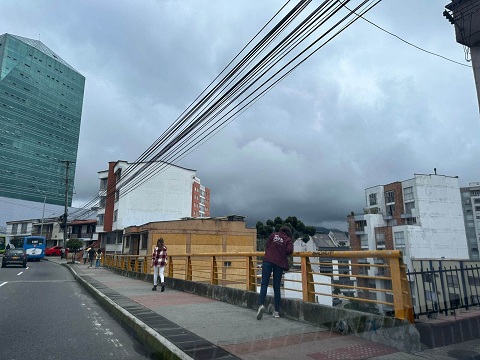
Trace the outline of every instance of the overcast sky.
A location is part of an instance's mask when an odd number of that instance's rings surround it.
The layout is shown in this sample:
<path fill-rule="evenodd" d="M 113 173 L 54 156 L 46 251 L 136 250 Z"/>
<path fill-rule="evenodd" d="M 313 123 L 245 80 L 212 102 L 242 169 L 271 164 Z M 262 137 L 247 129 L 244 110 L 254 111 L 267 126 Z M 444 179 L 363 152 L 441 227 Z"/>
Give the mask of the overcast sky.
<path fill-rule="evenodd" d="M 249 223 L 293 215 L 310 225 L 346 229 L 346 215 L 364 209 L 364 188 L 409 179 L 416 173 L 434 173 L 459 177 L 460 187 L 479 180 L 480 119 L 472 69 L 419 50 L 365 22 L 361 19 L 323 48 L 217 135 L 177 164 L 194 169 L 203 184 L 211 189 L 211 216 L 238 214 L 248 216 Z M 149 147 L 273 15 L 284 2 L 269 0 L 173 0 L 111 1 L 1 0 L 0 5 L 1 32 L 40 40 L 86 77 L 86 83 L 76 172 L 74 204 L 80 206 L 99 193 L 98 171 L 107 169 L 108 162 L 119 160 L 134 161 Z M 454 28 L 442 15 L 448 0 L 384 0 L 365 17 L 384 29 L 421 48 L 468 66 L 463 46 L 455 42 Z"/>

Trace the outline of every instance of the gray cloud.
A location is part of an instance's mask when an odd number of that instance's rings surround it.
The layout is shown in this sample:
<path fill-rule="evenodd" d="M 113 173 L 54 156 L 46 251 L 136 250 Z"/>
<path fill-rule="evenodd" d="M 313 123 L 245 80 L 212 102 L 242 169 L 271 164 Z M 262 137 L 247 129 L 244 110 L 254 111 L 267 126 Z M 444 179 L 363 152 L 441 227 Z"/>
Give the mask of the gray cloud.
<path fill-rule="evenodd" d="M 251 222 L 295 215 L 309 225 L 346 228 L 346 216 L 352 211 L 361 211 L 364 203 L 364 188 L 410 178 L 416 173 L 432 173 L 435 166 L 441 174 L 458 176 L 461 186 L 478 180 L 479 129 L 478 107 L 472 70 L 416 49 L 369 24 L 360 20 L 316 54 L 213 138 L 180 161 L 179 165 L 195 169 L 202 182 L 212 190 L 212 215 L 217 216 L 234 213 L 248 216 Z M 108 161 L 123 160 L 133 161 L 167 128 L 267 21 L 280 5 L 272 0 L 257 1 L 251 0 L 212 1 L 202 0 L 156 1 L 27 1 L 3 0 L 0 5 L 0 15 L 4 32 L 40 39 L 87 78 L 77 167 L 75 200 L 79 206 L 94 196 L 98 190 L 97 172 L 106 169 Z M 399 2 L 382 2 L 366 16 L 378 25 L 418 46 L 465 64 L 463 47 L 455 42 L 454 29 L 442 15 L 445 4 L 431 1 L 406 0 Z"/>

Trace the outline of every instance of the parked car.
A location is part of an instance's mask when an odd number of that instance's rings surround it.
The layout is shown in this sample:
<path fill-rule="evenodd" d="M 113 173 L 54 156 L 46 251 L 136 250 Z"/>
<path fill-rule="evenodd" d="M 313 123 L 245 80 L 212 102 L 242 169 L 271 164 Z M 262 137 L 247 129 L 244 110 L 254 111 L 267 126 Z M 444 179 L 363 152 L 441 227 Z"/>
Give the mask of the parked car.
<path fill-rule="evenodd" d="M 22 248 L 17 248 L 13 249 L 7 249 L 2 259 L 2 268 L 5 268 L 7 265 L 12 264 L 22 265 L 25 269 L 26 268 L 27 260 L 27 255 L 26 251 Z"/>
<path fill-rule="evenodd" d="M 45 255 L 50 256 L 61 256 L 61 254 L 63 247 L 61 246 L 52 246 L 54 247 L 47 248 L 45 251 Z"/>

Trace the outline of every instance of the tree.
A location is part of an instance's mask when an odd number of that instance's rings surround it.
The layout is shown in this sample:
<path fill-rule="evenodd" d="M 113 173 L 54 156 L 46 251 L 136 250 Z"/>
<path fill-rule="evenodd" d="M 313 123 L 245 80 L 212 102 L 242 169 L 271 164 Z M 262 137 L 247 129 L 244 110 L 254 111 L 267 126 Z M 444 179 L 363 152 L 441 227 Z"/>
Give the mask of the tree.
<path fill-rule="evenodd" d="M 82 243 L 79 239 L 70 239 L 66 242 L 66 246 L 72 254 L 72 263 L 74 263 L 74 259 L 75 255 L 80 248 L 82 248 L 83 244 Z"/>
<path fill-rule="evenodd" d="M 312 226 L 306 226 L 305 229 L 305 233 L 311 236 L 315 235 L 316 233 L 316 228 Z"/>
<path fill-rule="evenodd" d="M 297 217 L 293 216 L 290 216 L 286 218 L 285 223 L 291 224 L 294 229 L 298 228 L 297 227 L 297 223 L 298 221 Z"/>
<path fill-rule="evenodd" d="M 279 226 L 283 225 L 283 221 L 282 218 L 281 218 L 277 216 L 274 220 L 275 228 L 277 225 L 281 225 Z"/>

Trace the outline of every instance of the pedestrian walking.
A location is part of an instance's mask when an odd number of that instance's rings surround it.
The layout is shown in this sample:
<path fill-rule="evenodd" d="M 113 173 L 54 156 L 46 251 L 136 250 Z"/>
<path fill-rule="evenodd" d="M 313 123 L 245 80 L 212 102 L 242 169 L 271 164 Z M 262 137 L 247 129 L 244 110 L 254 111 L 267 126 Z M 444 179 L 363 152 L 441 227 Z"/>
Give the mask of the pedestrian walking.
<path fill-rule="evenodd" d="M 97 270 L 100 266 L 101 259 L 102 257 L 102 253 L 100 247 L 97 251 L 95 259 L 96 259 L 95 269 L 96 268 Z"/>
<path fill-rule="evenodd" d="M 85 249 L 84 247 L 82 256 L 83 262 L 83 263 L 85 266 L 88 258 L 88 252 L 86 248 Z"/>
<path fill-rule="evenodd" d="M 167 248 L 164 244 L 164 239 L 160 237 L 157 241 L 157 244 L 153 251 L 152 256 L 152 263 L 151 268 L 152 266 L 154 270 L 153 281 L 153 286 L 152 291 L 157 291 L 157 282 L 158 276 L 160 276 L 161 288 L 161 292 L 165 291 L 164 278 L 164 270 L 167 263 Z"/>
<path fill-rule="evenodd" d="M 90 247 L 88 251 L 89 260 L 89 264 L 88 268 L 89 268 L 93 267 L 93 263 L 95 258 L 95 253 L 96 255 L 95 249 L 92 247 Z"/>
<path fill-rule="evenodd" d="M 288 257 L 293 251 L 293 246 L 291 229 L 287 226 L 282 226 L 278 232 L 274 232 L 270 235 L 266 245 L 265 254 L 263 258 L 262 269 L 262 278 L 258 304 L 257 320 L 262 319 L 265 308 L 264 304 L 269 283 L 273 271 L 274 308 L 273 316 L 277 318 L 279 317 L 281 302 L 280 286 L 282 277 L 284 270 L 289 270 Z"/>

